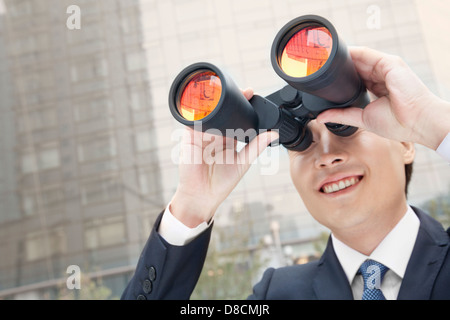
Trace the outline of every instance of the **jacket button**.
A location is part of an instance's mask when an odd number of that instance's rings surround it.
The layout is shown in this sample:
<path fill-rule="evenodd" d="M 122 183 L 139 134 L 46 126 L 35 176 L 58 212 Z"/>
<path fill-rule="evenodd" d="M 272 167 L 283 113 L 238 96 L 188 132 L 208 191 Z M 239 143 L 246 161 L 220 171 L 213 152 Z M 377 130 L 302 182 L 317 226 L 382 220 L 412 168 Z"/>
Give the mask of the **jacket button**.
<path fill-rule="evenodd" d="M 143 289 L 144 293 L 149 294 L 152 290 L 152 282 L 150 280 L 146 279 L 143 283 Z"/>
<path fill-rule="evenodd" d="M 137 296 L 137 300 L 147 300 L 145 296 L 140 294 L 140 295 Z"/>
<path fill-rule="evenodd" d="M 148 273 L 149 277 L 150 280 L 153 281 L 156 279 L 156 270 L 152 265 L 149 269 Z"/>

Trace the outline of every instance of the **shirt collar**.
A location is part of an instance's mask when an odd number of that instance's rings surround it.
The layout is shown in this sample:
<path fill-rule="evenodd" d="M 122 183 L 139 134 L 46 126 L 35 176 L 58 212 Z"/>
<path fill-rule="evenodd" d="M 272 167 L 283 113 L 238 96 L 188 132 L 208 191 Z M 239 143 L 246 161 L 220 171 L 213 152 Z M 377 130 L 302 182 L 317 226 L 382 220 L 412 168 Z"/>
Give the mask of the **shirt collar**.
<path fill-rule="evenodd" d="M 371 259 L 381 263 L 386 266 L 400 277 L 403 278 L 405 273 L 408 262 L 414 246 L 420 225 L 420 221 L 409 205 L 404 216 L 376 248 L 369 257 L 351 248 L 339 240 L 332 234 L 333 246 L 338 259 L 341 264 L 350 284 L 351 284 L 361 264 L 367 259 Z"/>

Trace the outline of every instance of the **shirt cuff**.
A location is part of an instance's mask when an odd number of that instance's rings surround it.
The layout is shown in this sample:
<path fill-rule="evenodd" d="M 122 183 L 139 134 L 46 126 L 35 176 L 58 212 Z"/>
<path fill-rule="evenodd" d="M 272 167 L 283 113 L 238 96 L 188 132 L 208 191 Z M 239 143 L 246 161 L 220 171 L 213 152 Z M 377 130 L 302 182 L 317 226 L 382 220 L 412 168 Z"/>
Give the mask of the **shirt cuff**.
<path fill-rule="evenodd" d="M 170 244 L 178 246 L 182 246 L 187 244 L 199 235 L 209 227 L 213 219 L 208 223 L 204 222 L 194 228 L 190 228 L 186 226 L 176 218 L 172 214 L 169 209 L 170 203 L 166 208 L 163 214 L 159 227 L 158 232 L 162 238 Z"/>
<path fill-rule="evenodd" d="M 448 162 L 450 162 L 450 133 L 447 134 L 447 135 L 436 150 L 436 152 Z"/>

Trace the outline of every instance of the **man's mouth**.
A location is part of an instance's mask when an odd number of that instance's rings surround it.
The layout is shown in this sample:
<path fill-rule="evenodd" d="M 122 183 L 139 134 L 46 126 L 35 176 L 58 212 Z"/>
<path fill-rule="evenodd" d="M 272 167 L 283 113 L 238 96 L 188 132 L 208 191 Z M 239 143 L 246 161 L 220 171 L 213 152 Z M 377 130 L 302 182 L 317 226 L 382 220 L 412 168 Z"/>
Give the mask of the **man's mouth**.
<path fill-rule="evenodd" d="M 362 176 L 351 176 L 353 177 L 348 177 L 338 180 L 330 182 L 323 184 L 321 188 L 320 187 L 320 191 L 326 194 L 329 194 L 341 191 L 342 190 L 349 188 L 359 183 L 359 182 L 362 178 Z"/>

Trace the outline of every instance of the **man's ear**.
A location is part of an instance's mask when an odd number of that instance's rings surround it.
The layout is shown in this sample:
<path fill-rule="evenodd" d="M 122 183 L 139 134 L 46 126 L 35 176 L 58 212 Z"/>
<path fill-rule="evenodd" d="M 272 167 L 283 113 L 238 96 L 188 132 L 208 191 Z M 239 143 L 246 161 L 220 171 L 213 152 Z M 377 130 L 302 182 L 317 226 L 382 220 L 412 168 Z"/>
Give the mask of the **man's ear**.
<path fill-rule="evenodd" d="M 410 142 L 401 142 L 403 149 L 404 153 L 403 151 L 404 162 L 405 164 L 409 164 L 413 162 L 415 157 L 415 147 L 414 143 Z"/>

